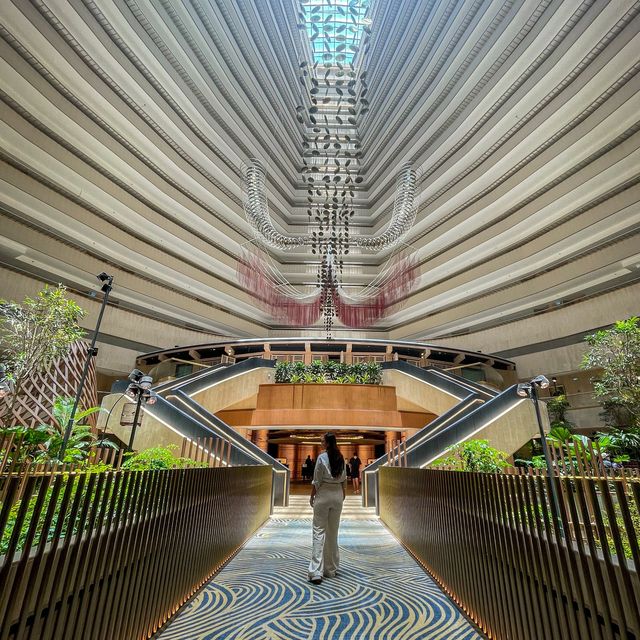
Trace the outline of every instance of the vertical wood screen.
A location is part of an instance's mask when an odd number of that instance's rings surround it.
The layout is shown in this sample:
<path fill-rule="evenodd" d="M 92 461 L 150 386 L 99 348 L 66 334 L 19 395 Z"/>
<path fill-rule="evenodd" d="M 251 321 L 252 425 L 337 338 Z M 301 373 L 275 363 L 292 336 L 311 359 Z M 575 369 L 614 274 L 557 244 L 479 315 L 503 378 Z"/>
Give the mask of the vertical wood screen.
<path fill-rule="evenodd" d="M 384 522 L 445 590 L 489 637 L 504 640 L 553 639 L 640 640 L 640 554 L 638 544 L 640 533 L 640 482 L 630 478 L 489 474 L 392 467 L 380 468 L 380 515 Z M 557 483 L 561 518 L 553 518 L 551 482 Z"/>
<path fill-rule="evenodd" d="M 66 357 L 55 362 L 50 370 L 38 373 L 26 381 L 19 396 L 15 400 L 11 419 L 8 415 L 14 396 L 9 395 L 0 401 L 0 419 L 4 425 L 36 427 L 41 424 L 51 424 L 55 422 L 53 411 L 53 404 L 57 396 L 75 397 L 85 363 L 89 344 L 81 340 L 74 343 Z M 91 358 L 87 376 L 80 401 L 80 411 L 98 405 L 95 358 Z M 95 426 L 98 414 L 92 414 L 86 418 L 86 423 Z"/>
<path fill-rule="evenodd" d="M 272 469 L 267 466 L 175 469 L 154 471 L 111 471 L 100 473 L 38 473 L 0 476 L 0 639 L 129 640 L 146 638 L 166 622 L 189 597 L 222 566 L 270 515 Z"/>

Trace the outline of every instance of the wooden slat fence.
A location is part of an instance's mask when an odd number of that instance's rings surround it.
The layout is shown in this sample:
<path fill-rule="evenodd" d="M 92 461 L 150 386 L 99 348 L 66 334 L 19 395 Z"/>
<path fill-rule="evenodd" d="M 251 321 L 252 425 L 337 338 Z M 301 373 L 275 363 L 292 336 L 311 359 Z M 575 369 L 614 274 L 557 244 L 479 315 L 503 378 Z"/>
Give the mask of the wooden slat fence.
<path fill-rule="evenodd" d="M 74 640 L 132 640 L 150 637 L 238 549 L 270 515 L 272 471 L 268 466 L 195 468 L 148 471 L 109 470 L 99 473 L 47 471 L 0 474 L 0 633 L 0 640 L 47 639 Z"/>
<path fill-rule="evenodd" d="M 50 472 L 62 472 L 81 471 L 88 465 L 104 464 L 118 470 L 124 461 L 125 450 L 109 447 L 92 447 L 89 451 L 86 461 L 75 463 L 64 464 L 49 462 L 22 462 L 15 454 L 20 445 L 13 434 L 0 438 L 0 474 L 20 474 Z M 215 437 L 191 439 L 184 436 L 182 442 L 180 456 L 193 460 L 199 464 L 214 467 L 230 466 L 232 444 L 229 440 Z"/>
<path fill-rule="evenodd" d="M 384 522 L 447 592 L 490 638 L 521 640 L 533 639 L 640 640 L 640 546 L 640 482 L 629 474 L 617 477 L 594 464 L 590 470 L 601 475 L 547 475 L 539 472 L 488 474 L 383 466 L 379 471 L 380 515 Z M 551 483 L 555 482 L 561 508 L 558 517 L 554 517 Z"/>

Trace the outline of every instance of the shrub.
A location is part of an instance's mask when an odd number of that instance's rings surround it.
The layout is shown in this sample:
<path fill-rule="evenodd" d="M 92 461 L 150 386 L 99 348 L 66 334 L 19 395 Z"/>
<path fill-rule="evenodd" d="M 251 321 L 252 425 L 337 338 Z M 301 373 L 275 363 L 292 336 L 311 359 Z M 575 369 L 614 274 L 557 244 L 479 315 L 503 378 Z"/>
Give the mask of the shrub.
<path fill-rule="evenodd" d="M 623 458 L 640 460 L 640 428 L 630 428 L 628 429 L 612 429 L 607 432 L 601 432 L 597 434 L 598 439 L 598 443 L 602 451 L 609 454 L 614 458 Z"/>
<path fill-rule="evenodd" d="M 570 427 L 571 423 L 566 418 L 566 413 L 570 406 L 569 402 L 567 400 L 566 395 L 560 394 L 562 395 L 555 396 L 551 398 L 545 403 L 550 417 L 552 426 L 561 426 Z"/>
<path fill-rule="evenodd" d="M 366 364 L 366 370 L 365 374 L 369 380 L 369 384 L 382 384 L 382 369 L 379 363 L 371 362 Z"/>
<path fill-rule="evenodd" d="M 502 473 L 509 464 L 507 460 L 508 454 L 490 446 L 488 440 L 477 439 L 463 442 L 448 449 L 446 455 L 434 462 L 431 467 L 449 467 L 453 470 L 458 471 L 493 473 Z"/>
<path fill-rule="evenodd" d="M 178 447 L 175 445 L 168 445 L 155 447 L 143 450 L 139 452 L 126 454 L 126 460 L 122 465 L 122 469 L 137 470 L 151 470 L 195 467 L 204 467 L 206 464 L 196 462 L 188 458 L 174 456 L 174 452 Z"/>
<path fill-rule="evenodd" d="M 382 384 L 382 367 L 376 362 L 348 364 L 331 361 L 324 362 L 317 360 L 308 365 L 301 362 L 290 363 L 286 362 L 277 362 L 275 369 L 275 383 L 319 383 L 332 382 L 340 384 L 373 384 L 378 385 Z"/>
<path fill-rule="evenodd" d="M 314 360 L 311 364 L 305 367 L 307 373 L 311 374 L 313 376 L 321 376 L 324 372 L 324 363 L 320 360 Z"/>
<path fill-rule="evenodd" d="M 74 399 L 70 397 L 60 396 L 55 399 L 53 406 L 54 424 L 43 424 L 33 428 L 21 426 L 11 427 L 0 431 L 0 437 L 14 435 L 13 450 L 10 454 L 12 462 L 21 464 L 34 462 L 75 463 L 82 462 L 87 459 L 90 449 L 97 444 L 97 439 L 90 426 L 82 423 L 88 416 L 102 410 L 99 406 L 80 411 L 75 414 L 73 426 L 65 452 L 64 460 L 59 459 L 64 435 L 64 431 L 71 415 Z M 117 448 L 113 443 L 104 440 L 99 446 L 109 446 Z"/>
<path fill-rule="evenodd" d="M 275 383 L 283 383 L 290 382 L 292 373 L 292 363 L 284 361 L 277 361 L 275 368 Z"/>
<path fill-rule="evenodd" d="M 340 363 L 333 361 L 327 361 L 324 366 L 324 377 L 326 381 L 330 382 L 334 382 L 337 380 Z"/>

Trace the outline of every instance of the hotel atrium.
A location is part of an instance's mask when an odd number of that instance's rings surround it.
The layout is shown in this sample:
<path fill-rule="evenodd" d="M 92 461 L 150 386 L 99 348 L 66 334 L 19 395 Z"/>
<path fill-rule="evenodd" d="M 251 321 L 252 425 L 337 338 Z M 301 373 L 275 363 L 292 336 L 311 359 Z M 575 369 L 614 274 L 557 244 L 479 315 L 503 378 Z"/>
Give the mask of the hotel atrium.
<path fill-rule="evenodd" d="M 600 369 L 585 365 L 586 337 L 640 313 L 640 1 L 620 0 L 6 0 L 0 5 L 1 120 L 0 151 L 0 296 L 3 305 L 60 284 L 85 313 L 79 321 L 90 349 L 76 347 L 74 365 L 56 366 L 56 385 L 36 376 L 29 381 L 28 399 L 0 408 L 5 424 L 37 426 L 64 391 L 83 407 L 102 406 L 90 426 L 122 452 L 164 446 L 214 466 L 270 468 L 268 505 L 249 524 L 225 523 L 245 536 L 220 552 L 220 563 L 191 578 L 141 628 L 127 618 L 112 638 L 216 638 L 600 638 L 638 638 L 640 621 L 584 603 L 586 622 L 558 613 L 544 629 L 526 621 L 526 603 L 509 602 L 521 620 L 487 613 L 499 600 L 482 603 L 479 573 L 461 588 L 416 540 L 421 536 L 404 528 L 412 508 L 396 498 L 407 489 L 388 468 L 411 467 L 426 473 L 448 450 L 472 438 L 484 438 L 513 462 L 541 446 L 552 474 L 541 431 L 550 429 L 546 411 L 538 413 L 535 376 L 545 376 L 540 399 L 564 398 L 563 418 L 577 437 L 594 435 L 606 427 L 593 382 Z M 356 614 L 359 595 L 339 589 L 322 607 L 304 597 L 309 620 L 298 622 L 287 598 L 263 620 L 259 587 L 241 607 L 228 592 L 264 553 L 255 537 L 231 564 L 220 594 L 207 585 L 188 606 L 197 613 L 164 623 L 222 565 L 264 522 L 307 522 L 305 460 L 322 454 L 325 431 L 335 431 L 345 457 L 362 459 L 362 495 L 349 486 L 348 544 L 372 533 L 361 522 L 380 516 L 381 543 L 391 555 L 401 552 L 394 535 L 428 572 L 407 556 L 387 573 L 394 588 L 370 586 L 361 620 Z M 0 637 L 69 637 L 73 616 L 60 628 L 43 620 L 43 635 L 17 614 L 5 636 L 0 597 Z M 618 595 L 629 611 L 640 590 L 635 572 Z M 225 601 L 230 625 L 197 626 Z M 362 558 L 362 581 L 375 583 L 377 552 Z M 411 615 L 423 620 L 440 611 L 436 625 L 411 636 Z M 410 600 L 408 575 L 437 600 Z M 282 557 L 300 541 L 273 529 Z M 352 609 L 334 619 L 328 604 L 342 596 Z M 136 402 L 120 402 L 145 377 Z M 393 603 L 382 613 L 371 604 L 377 598 Z M 395 606 L 403 623 L 385 624 Z M 73 637 L 94 638 L 86 625 Z M 256 507 L 242 501 L 238 517 Z M 539 588 L 561 594 L 557 583 Z M 300 587 L 287 575 L 286 590 Z M 287 515 L 292 503 L 303 515 Z"/>

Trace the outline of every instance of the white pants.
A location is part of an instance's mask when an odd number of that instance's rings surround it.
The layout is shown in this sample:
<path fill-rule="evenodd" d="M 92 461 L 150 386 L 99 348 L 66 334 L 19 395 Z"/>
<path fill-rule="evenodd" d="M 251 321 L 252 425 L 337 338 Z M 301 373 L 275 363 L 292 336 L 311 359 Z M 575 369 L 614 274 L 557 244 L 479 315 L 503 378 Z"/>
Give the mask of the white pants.
<path fill-rule="evenodd" d="M 313 531 L 312 556 L 309 568 L 309 580 L 334 576 L 339 566 L 338 531 L 343 502 L 343 495 L 342 484 L 322 483 L 316 494 L 314 504 Z"/>

